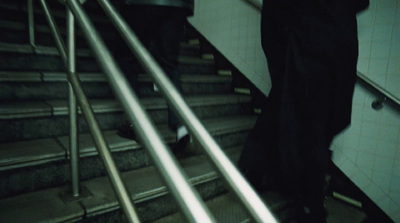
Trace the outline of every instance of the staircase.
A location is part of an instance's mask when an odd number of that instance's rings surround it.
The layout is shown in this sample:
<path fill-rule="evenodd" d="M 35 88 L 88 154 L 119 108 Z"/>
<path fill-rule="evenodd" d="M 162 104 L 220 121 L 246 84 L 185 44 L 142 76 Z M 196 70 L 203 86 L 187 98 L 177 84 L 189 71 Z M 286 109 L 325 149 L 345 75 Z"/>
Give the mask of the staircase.
<path fill-rule="evenodd" d="M 86 197 L 80 200 L 68 200 L 71 177 L 69 154 L 68 87 L 64 65 L 58 54 L 49 29 L 38 2 L 35 6 L 35 25 L 36 51 L 29 45 L 26 0 L 2 1 L 0 5 L 0 178 L 0 222 L 8 223 L 29 222 L 126 222 L 110 184 L 83 117 L 79 117 L 80 176 L 82 189 Z M 254 97 L 244 89 L 253 86 L 217 53 L 193 28 L 188 25 L 186 35 L 181 44 L 180 70 L 182 74 L 183 95 L 186 101 L 231 160 L 236 163 L 248 133 L 252 128 L 257 117 L 254 111 Z M 125 122 L 124 113 L 81 35 L 78 30 L 77 37 L 77 70 L 87 96 L 125 182 L 143 222 L 184 222 L 176 204 L 144 149 L 138 142 L 119 137 L 116 129 Z M 227 189 L 210 163 L 203 155 L 197 143 L 193 142 L 186 152 L 175 154 L 190 182 L 197 189 L 218 222 L 251 222 L 245 210 Z M 138 76 L 140 100 L 167 143 L 173 148 L 176 134 L 167 127 L 167 102 L 154 90 L 150 77 L 138 69 Z M 288 198 L 276 192 L 265 192 L 260 195 L 281 222 L 294 222 L 295 211 Z M 107 43 L 113 42 L 115 32 L 93 0 L 86 8 L 100 29 Z M 65 8 L 55 1 L 47 1 L 62 31 L 65 35 Z"/>
<path fill-rule="evenodd" d="M 26 1 L 8 1 L 0 3 L 0 96 L 1 100 L 0 111 L 0 222 L 124 222 L 125 220 L 113 191 L 109 183 L 84 119 L 79 118 L 80 172 L 81 183 L 88 198 L 77 201 L 69 201 L 62 198 L 69 192 L 71 179 L 68 145 L 68 87 L 64 65 L 58 54 L 49 29 L 38 4 L 35 7 L 35 25 L 36 51 L 33 52 L 28 39 Z M 112 92 L 98 66 L 87 47 L 82 36 L 78 34 L 77 69 L 86 94 L 90 101 L 98 121 L 139 212 L 141 219 L 146 222 L 156 221 L 163 222 L 165 217 L 178 211 L 177 207 L 142 146 L 135 141 L 118 137 L 116 129 L 125 121 L 122 109 Z M 213 56 L 203 50 L 192 31 L 188 30 L 186 37 L 181 43 L 182 55 L 180 59 L 181 65 L 183 92 L 186 101 L 233 162 L 237 160 L 248 131 L 252 128 L 256 118 L 253 112 L 251 95 L 234 93 L 233 79 L 232 75 L 217 75 L 232 73 L 226 70 L 219 71 Z M 194 142 L 185 153 L 176 154 L 185 173 L 204 199 L 214 205 L 212 212 L 218 215 L 217 219 L 222 222 L 240 222 L 249 220 L 246 213 L 222 183 L 220 178 Z M 139 92 L 142 105 L 148 112 L 167 143 L 173 146 L 175 135 L 167 126 L 167 103 L 154 89 L 149 76 L 138 70 Z M 58 25 L 64 27 L 65 10 L 56 3 L 49 2 Z M 101 29 L 107 43 L 113 40 L 110 24 L 97 16 L 95 22 L 105 27 Z M 275 194 L 266 194 L 278 209 L 283 207 L 281 199 Z M 88 11 L 94 14 L 98 13 L 98 7 L 89 5 Z M 227 214 L 233 211 L 235 215 Z"/>

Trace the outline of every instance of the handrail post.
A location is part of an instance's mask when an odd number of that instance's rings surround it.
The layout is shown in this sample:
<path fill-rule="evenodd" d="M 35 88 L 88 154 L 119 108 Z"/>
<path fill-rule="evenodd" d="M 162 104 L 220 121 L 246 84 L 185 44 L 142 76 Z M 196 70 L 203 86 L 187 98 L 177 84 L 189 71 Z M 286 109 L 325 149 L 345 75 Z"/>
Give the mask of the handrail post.
<path fill-rule="evenodd" d="M 70 132 L 69 137 L 71 169 L 72 185 L 72 196 L 76 197 L 79 196 L 80 179 L 79 178 L 79 146 L 78 130 L 77 107 L 77 103 L 76 96 L 74 92 L 70 83 L 69 84 L 69 108 L 70 128 Z M 67 7 L 67 27 L 68 53 L 67 51 L 68 59 L 68 76 L 76 72 L 76 57 L 75 38 L 75 34 L 74 17 L 70 10 Z"/>
<path fill-rule="evenodd" d="M 120 204 L 127 218 L 128 222 L 133 223 L 139 223 L 140 221 L 136 210 L 132 202 L 129 194 L 113 159 L 109 148 L 100 129 L 100 128 L 84 92 L 79 79 L 75 71 L 75 32 L 71 30 L 74 26 L 74 18 L 70 10 L 69 11 L 67 25 L 72 28 L 67 28 L 72 31 L 68 33 L 69 43 L 67 48 L 71 48 L 67 56 L 66 48 L 60 33 L 45 0 L 40 0 L 43 9 L 47 19 L 58 49 L 60 56 L 68 70 L 68 79 L 70 88 L 74 93 L 76 95 L 69 98 L 75 98 L 76 101 L 71 103 L 70 105 L 76 104 L 77 101 L 87 122 L 97 150 L 102 160 L 115 193 Z M 71 201 L 76 201 L 93 195 L 84 187 L 82 187 L 79 195 L 71 197 L 69 193 L 61 193 L 60 196 L 64 202 Z M 76 111 L 77 106 L 72 106 L 74 111 Z M 75 180 L 75 184 L 79 186 L 79 182 Z M 77 136 L 75 142 L 78 142 Z M 70 95 L 72 94 L 70 90 Z"/>
<path fill-rule="evenodd" d="M 34 0 L 28 0 L 27 5 L 28 3 L 28 16 L 29 34 L 29 43 L 31 46 L 33 51 L 37 50 L 36 49 L 35 39 L 34 26 L 34 16 L 33 3 L 32 1 Z"/>

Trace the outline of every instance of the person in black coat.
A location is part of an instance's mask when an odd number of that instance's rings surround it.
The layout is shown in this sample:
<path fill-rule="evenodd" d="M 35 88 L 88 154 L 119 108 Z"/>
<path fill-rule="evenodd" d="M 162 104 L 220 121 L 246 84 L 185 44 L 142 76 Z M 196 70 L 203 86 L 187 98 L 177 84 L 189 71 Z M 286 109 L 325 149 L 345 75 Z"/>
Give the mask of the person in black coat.
<path fill-rule="evenodd" d="M 123 17 L 131 27 L 142 43 L 147 48 L 163 69 L 180 93 L 182 90 L 180 79 L 181 75 L 178 70 L 180 49 L 180 45 L 184 32 L 184 27 L 187 17 L 193 15 L 194 11 L 194 0 L 114 0 L 117 4 L 117 6 Z M 132 53 L 127 49 L 126 45 L 117 43 L 117 48 L 116 52 L 118 55 L 121 67 L 125 74 L 129 75 L 128 79 L 135 90 L 137 94 L 139 94 L 136 77 L 137 70 L 135 71 Z M 172 130 L 177 132 L 177 137 L 178 147 L 182 147 L 187 144 L 190 137 L 185 126 L 182 125 L 171 109 L 168 109 L 168 125 Z M 128 123 L 120 128 L 118 134 L 123 137 L 134 139 L 135 135 L 131 127 Z"/>
<path fill-rule="evenodd" d="M 274 185 L 290 193 L 299 197 L 304 207 L 301 220 L 309 222 L 325 222 L 326 215 L 323 203 L 324 195 L 323 191 L 325 175 L 330 157 L 329 147 L 335 135 L 347 127 L 350 123 L 353 91 L 357 76 L 356 68 L 358 56 L 358 46 L 356 13 L 368 7 L 370 0 L 306 0 L 302 1 L 290 0 L 264 0 L 263 4 L 261 29 L 262 41 L 262 46 L 267 59 L 272 85 L 271 89 L 261 114 L 248 138 L 238 164 L 239 168 L 256 189 L 262 190 Z"/>

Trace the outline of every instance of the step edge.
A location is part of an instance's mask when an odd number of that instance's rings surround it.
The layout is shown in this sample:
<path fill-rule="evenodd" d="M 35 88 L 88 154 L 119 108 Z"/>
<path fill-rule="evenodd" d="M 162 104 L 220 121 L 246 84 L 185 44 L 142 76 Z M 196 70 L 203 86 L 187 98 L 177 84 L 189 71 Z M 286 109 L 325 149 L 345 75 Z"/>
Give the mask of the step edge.
<path fill-rule="evenodd" d="M 68 160 L 69 153 L 67 148 L 66 150 L 66 155 L 62 156 L 53 156 L 55 160 L 47 159 L 30 159 L 30 161 L 14 163 L 0 167 L 0 172 L 2 171 L 20 168 L 21 167 L 28 167 L 51 162 L 64 160 Z M 256 120 L 249 118 L 253 116 L 249 116 L 247 123 L 239 122 L 235 128 L 228 127 L 220 129 L 213 128 L 211 129 L 206 127 L 209 133 L 214 137 L 237 132 L 242 131 L 250 130 L 254 124 Z M 121 141 L 119 141 L 108 145 L 112 153 L 116 153 L 120 152 L 140 150 L 144 148 L 140 144 L 136 142 L 129 145 L 115 147 L 115 145 L 128 140 L 121 137 Z M 80 158 L 89 157 L 99 155 L 96 149 L 93 150 L 94 146 L 92 143 L 88 146 L 80 149 Z M 162 125 L 158 125 L 157 128 L 162 133 L 166 143 L 173 143 L 175 137 L 169 137 L 169 134 L 173 134 L 166 131 L 162 131 L 162 129 L 166 129 L 166 124 Z M 56 137 L 63 147 L 67 147 L 66 143 L 63 143 L 64 140 L 61 138 L 69 138 L 65 135 Z M 117 130 L 105 130 L 107 131 L 102 131 L 104 135 L 110 134 L 114 132 L 116 135 Z M 201 121 L 205 126 L 207 121 L 214 122 L 214 119 L 206 119 Z M 85 133 L 81 137 L 85 137 L 89 138 L 91 137 L 90 133 Z M 30 141 L 34 144 L 38 141 L 44 139 L 39 139 Z"/>
<path fill-rule="evenodd" d="M 105 204 L 100 202 L 101 208 L 90 211 L 90 205 L 85 204 L 81 202 L 81 208 L 85 210 L 82 217 L 89 217 L 119 209 L 120 207 L 114 196 L 112 199 Z M 166 187 L 165 186 L 157 187 L 149 190 L 145 190 L 135 195 L 130 195 L 132 200 L 136 203 L 147 201 L 168 194 Z M 215 171 L 207 170 L 200 174 L 189 178 L 188 179 L 191 185 L 195 186 L 209 182 L 219 179 Z M 3 199 L 1 199 L 5 202 L 9 203 L 14 200 L 20 199 L 30 194 L 37 194 L 41 193 L 44 194 L 48 194 L 48 191 L 55 191 L 53 190 L 62 191 L 67 187 L 64 184 L 63 186 L 42 190 L 20 195 Z M 95 178 L 82 182 L 82 185 L 88 184 L 90 182 L 102 180 L 108 182 L 107 176 Z M 134 170 L 123 173 L 123 175 L 133 172 L 141 170 Z M 142 169 L 143 172 L 145 169 L 154 168 L 150 166 Z M 183 169 L 193 168 L 195 167 L 183 167 Z M 204 165 L 204 161 L 202 161 L 199 166 Z M 205 159 L 203 155 L 201 159 Z M 54 197 L 54 198 L 58 199 L 60 197 Z M 49 218 L 48 221 L 52 221 Z M 152 171 L 155 173 L 156 170 Z M 36 203 L 32 205 L 37 205 Z M 126 182 L 126 179 L 123 181 Z M 107 187 L 111 187 L 110 185 Z M 200 157 L 201 155 L 197 156 Z"/>
<path fill-rule="evenodd" d="M 21 111 L 17 112 L 11 108 L 9 111 L 5 111 L 0 114 L 0 120 L 21 119 L 28 118 L 41 117 L 64 116 L 68 115 L 68 101 L 60 99 L 54 99 L 50 100 L 45 100 L 46 105 L 42 105 L 43 109 L 35 111 Z M 203 95 L 192 95 L 185 98 L 184 99 L 190 107 L 209 106 L 233 104 L 242 104 L 251 102 L 251 96 L 246 95 L 224 94 L 219 97 Z M 123 112 L 123 108 L 116 99 L 91 99 L 90 103 L 95 114 L 99 114 Z M 148 111 L 161 110 L 167 109 L 167 101 L 161 97 L 147 97 L 140 100 L 141 105 Z M 16 102 L 15 105 L 22 105 L 27 102 L 21 101 L 23 102 Z M 81 114 L 80 108 L 78 113 Z M 208 98 L 208 100 L 204 100 L 204 98 Z M 38 103 L 43 101 L 35 101 Z"/>
<path fill-rule="evenodd" d="M 59 53 L 56 47 L 52 46 L 47 46 L 37 45 L 34 50 L 31 45 L 27 44 L 16 44 L 12 43 L 0 42 L 0 52 L 12 52 L 30 54 L 34 53 L 45 56 L 58 56 Z M 199 65 L 197 64 L 206 65 L 213 65 L 215 60 L 203 59 L 201 57 L 189 56 L 179 56 L 178 61 L 184 64 L 192 64 Z M 82 57 L 93 57 L 92 51 L 87 48 L 81 48 L 77 50 L 76 55 Z"/>

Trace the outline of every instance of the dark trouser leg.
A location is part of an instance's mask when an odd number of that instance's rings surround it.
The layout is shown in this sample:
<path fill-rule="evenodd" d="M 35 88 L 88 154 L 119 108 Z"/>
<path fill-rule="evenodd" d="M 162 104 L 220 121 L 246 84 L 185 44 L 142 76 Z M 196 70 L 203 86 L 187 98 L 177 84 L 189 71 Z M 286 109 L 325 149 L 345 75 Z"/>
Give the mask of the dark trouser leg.
<path fill-rule="evenodd" d="M 181 75 L 178 69 L 179 62 L 180 46 L 180 42 L 182 39 L 184 28 L 184 24 L 186 20 L 183 10 L 175 9 L 177 10 L 169 11 L 172 9 L 165 9 L 165 16 L 162 16 L 162 20 L 159 26 L 159 31 L 158 36 L 155 41 L 155 50 L 154 54 L 157 60 L 179 92 L 182 92 L 181 82 L 180 79 Z M 175 130 L 180 126 L 180 121 L 174 113 L 170 107 L 168 110 L 168 124 L 171 129 Z"/>
<path fill-rule="evenodd" d="M 250 182 L 258 189 L 268 189 L 269 185 L 274 186 L 277 180 L 283 179 L 280 167 L 281 161 L 278 149 L 278 143 L 279 121 L 281 113 L 280 107 L 283 81 L 283 74 L 285 69 L 287 44 L 281 29 L 272 18 L 268 18 L 263 11 L 262 20 L 262 45 L 268 61 L 268 66 L 272 83 L 272 88 L 262 109 L 262 113 L 258 118 L 256 123 L 252 131 L 248 137 L 238 163 L 238 167 Z"/>
<path fill-rule="evenodd" d="M 334 78 L 334 70 L 331 49 L 327 48 L 307 48 L 302 45 L 292 37 L 290 43 L 293 55 L 292 60 L 290 77 L 293 84 L 292 89 L 299 129 L 298 136 L 298 153 L 303 169 L 300 178 L 300 192 L 307 214 L 305 220 L 315 222 L 326 222 L 326 217 L 324 205 L 324 191 L 325 176 L 329 159 L 329 150 L 333 137 L 331 129 L 331 124 L 333 116 Z"/>
<path fill-rule="evenodd" d="M 143 45 L 148 49 L 155 34 L 155 19 L 156 11 L 151 7 L 140 7 L 133 5 L 124 5 L 121 9 L 121 13 L 123 17 L 130 26 Z M 117 46 L 116 52 L 115 52 L 120 66 L 126 77 L 137 95 L 140 96 L 139 86 L 137 78 L 137 75 L 140 70 L 142 70 L 141 66 L 125 42 L 122 38 L 115 40 L 118 42 L 114 44 Z"/>

